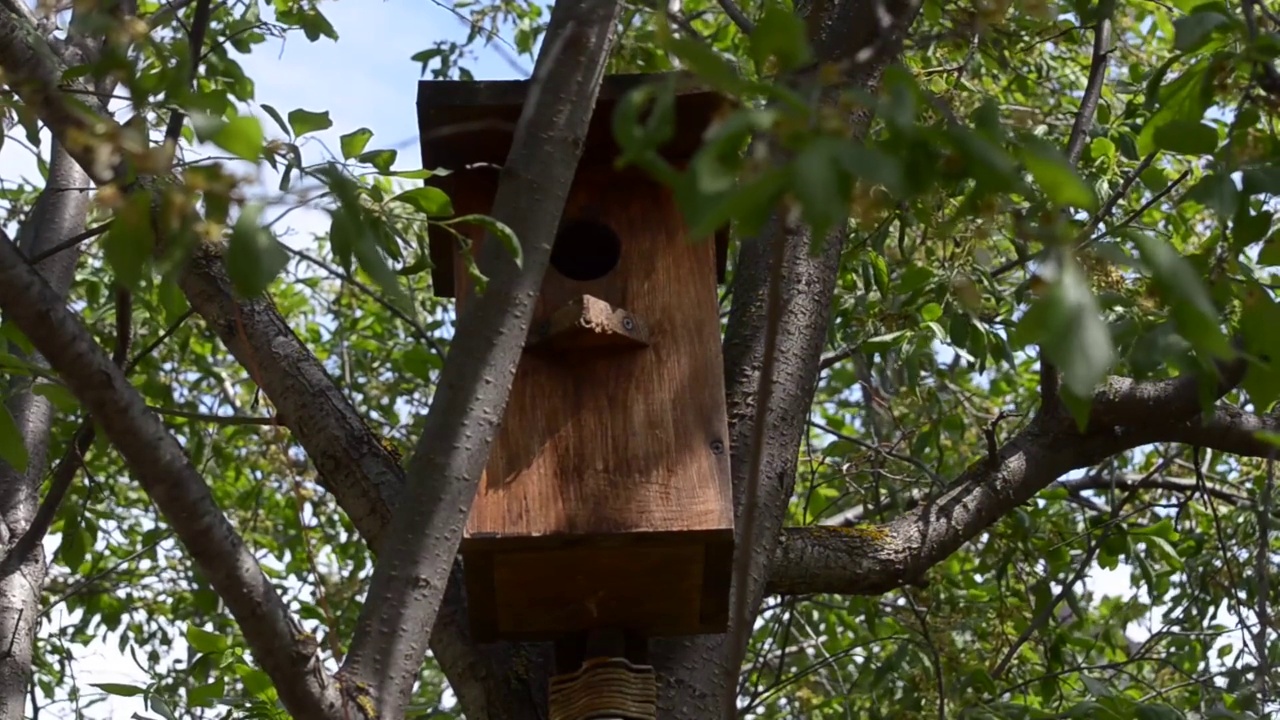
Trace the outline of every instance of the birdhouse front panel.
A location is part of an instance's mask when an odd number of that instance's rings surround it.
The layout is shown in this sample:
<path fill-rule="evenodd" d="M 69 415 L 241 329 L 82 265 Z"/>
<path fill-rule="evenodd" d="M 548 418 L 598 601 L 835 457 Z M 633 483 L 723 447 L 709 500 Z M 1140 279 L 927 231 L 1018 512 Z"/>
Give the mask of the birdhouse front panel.
<path fill-rule="evenodd" d="M 724 389 L 714 248 L 709 239 L 689 240 L 670 192 L 636 176 L 621 182 L 609 168 L 584 168 L 571 191 L 558 242 L 573 245 L 547 272 L 531 326 L 529 346 L 519 366 L 503 424 L 468 524 L 469 537 L 522 537 L 720 529 L 732 527 Z M 644 344 L 620 336 L 617 346 L 557 342 L 548 336 L 556 313 L 575 314 L 585 295 L 624 312 Z M 467 292 L 459 292 L 459 305 L 465 304 Z"/>

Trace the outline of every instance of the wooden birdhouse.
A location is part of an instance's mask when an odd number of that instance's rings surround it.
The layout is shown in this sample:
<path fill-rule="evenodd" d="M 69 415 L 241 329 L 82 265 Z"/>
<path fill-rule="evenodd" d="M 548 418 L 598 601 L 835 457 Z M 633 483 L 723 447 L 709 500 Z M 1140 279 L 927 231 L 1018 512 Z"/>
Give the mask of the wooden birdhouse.
<path fill-rule="evenodd" d="M 499 435 L 495 440 L 461 544 L 472 630 L 477 639 L 547 640 L 605 627 L 653 636 L 724 632 L 727 621 L 733 542 L 732 501 L 717 286 L 723 280 L 728 236 L 690 238 L 672 193 L 638 169 L 615 169 L 618 150 L 611 131 L 614 106 L 627 90 L 654 77 L 631 75 L 606 77 L 564 213 Z M 419 84 L 418 107 L 424 167 L 453 171 L 426 181 L 448 192 L 457 215 L 491 212 L 501 165 L 506 159 L 528 87 L 527 81 L 476 82 L 424 81 Z M 724 106 L 718 94 L 689 90 L 677 95 L 677 131 L 661 150 L 672 163 L 685 162 L 698 147 L 702 133 Z M 466 257 L 455 237 L 439 232 L 430 240 L 435 292 L 465 305 L 471 290 Z M 485 234 L 476 226 L 464 230 L 476 249 Z"/>

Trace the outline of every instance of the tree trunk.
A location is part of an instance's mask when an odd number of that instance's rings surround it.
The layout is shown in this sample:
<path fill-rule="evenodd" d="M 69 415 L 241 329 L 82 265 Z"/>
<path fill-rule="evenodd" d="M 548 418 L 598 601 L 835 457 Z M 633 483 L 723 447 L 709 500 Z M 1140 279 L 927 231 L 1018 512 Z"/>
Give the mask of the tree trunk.
<path fill-rule="evenodd" d="M 0 718 L 23 718 L 30 683 L 34 639 L 45 575 L 45 554 L 39 543 L 17 572 L 0 579 L 0 634 L 6 650 L 0 654 Z M 32 393 L 33 378 L 20 377 L 10 383 L 7 407 L 17 423 L 29 456 L 28 468 L 22 473 L 0 461 L 0 513 L 4 517 L 0 532 L 6 553 L 28 529 L 39 503 L 39 490 L 44 474 L 55 410 L 47 399 Z M 56 142 L 53 146 L 48 183 L 19 234 L 18 246 L 29 258 L 84 230 L 89 206 L 88 178 L 80 167 Z M 61 298 L 66 298 L 81 251 L 78 246 L 49 257 L 36 267 Z M 48 366 L 38 354 L 26 359 L 42 366 Z"/>

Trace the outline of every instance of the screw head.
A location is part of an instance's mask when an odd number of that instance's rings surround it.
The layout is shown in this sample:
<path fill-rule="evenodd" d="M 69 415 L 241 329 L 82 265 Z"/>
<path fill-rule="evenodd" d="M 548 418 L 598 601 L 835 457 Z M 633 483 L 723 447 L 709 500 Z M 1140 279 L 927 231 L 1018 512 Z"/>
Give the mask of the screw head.
<path fill-rule="evenodd" d="M 635 331 L 635 322 L 633 318 L 629 316 L 624 316 L 622 320 L 622 325 L 625 330 L 630 331 Z"/>
<path fill-rule="evenodd" d="M 716 439 L 718 440 L 714 440 L 710 443 L 710 447 L 714 455 L 721 455 L 725 452 L 725 447 L 723 441 Z"/>

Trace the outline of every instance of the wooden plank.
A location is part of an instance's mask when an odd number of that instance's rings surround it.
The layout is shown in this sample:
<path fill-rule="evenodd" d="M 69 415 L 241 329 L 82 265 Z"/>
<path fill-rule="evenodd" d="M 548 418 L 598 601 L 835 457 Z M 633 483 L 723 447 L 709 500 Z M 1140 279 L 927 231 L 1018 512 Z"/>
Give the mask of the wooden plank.
<path fill-rule="evenodd" d="M 529 353 L 520 361 L 502 432 L 496 442 L 468 526 L 468 535 L 528 537 L 732 528 L 732 512 L 718 302 L 714 272 L 714 249 L 709 242 L 689 242 L 670 192 L 658 185 L 610 181 L 606 170 L 582 173 L 571 192 L 566 216 L 605 219 L 622 239 L 621 259 L 615 271 L 598 280 L 575 283 L 549 270 L 535 312 L 534 327 L 572 300 L 588 294 L 646 320 L 651 344 L 645 352 L 606 356 Z"/>

